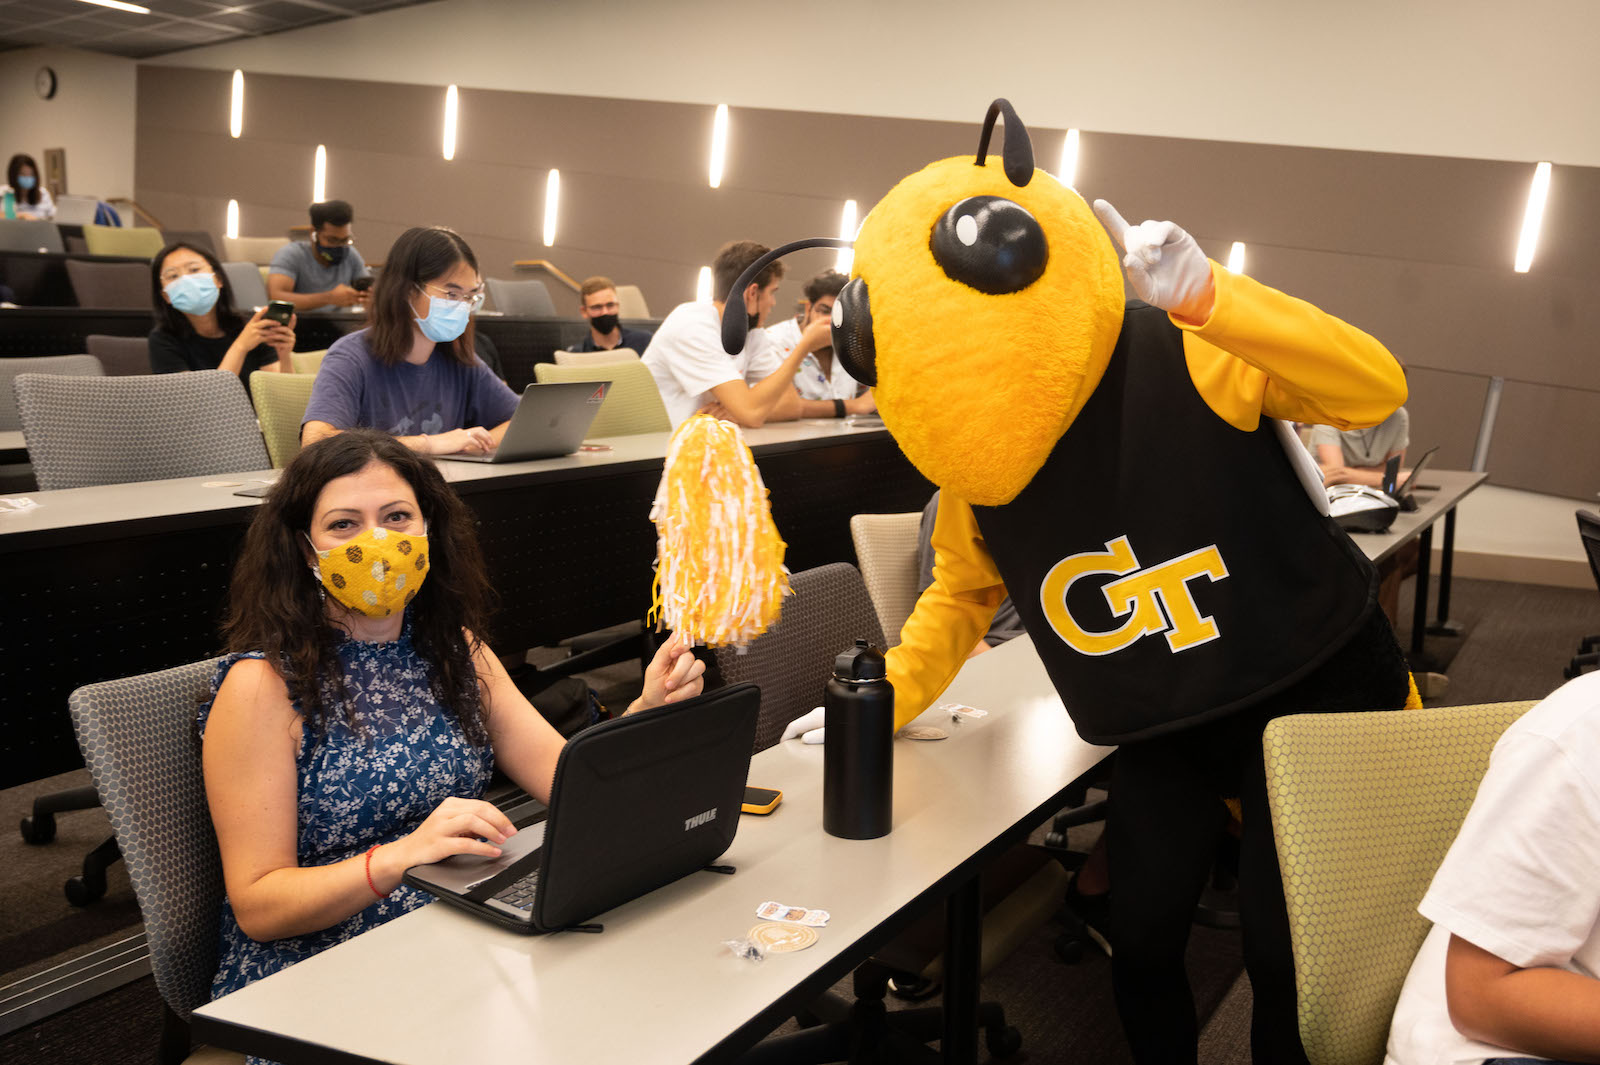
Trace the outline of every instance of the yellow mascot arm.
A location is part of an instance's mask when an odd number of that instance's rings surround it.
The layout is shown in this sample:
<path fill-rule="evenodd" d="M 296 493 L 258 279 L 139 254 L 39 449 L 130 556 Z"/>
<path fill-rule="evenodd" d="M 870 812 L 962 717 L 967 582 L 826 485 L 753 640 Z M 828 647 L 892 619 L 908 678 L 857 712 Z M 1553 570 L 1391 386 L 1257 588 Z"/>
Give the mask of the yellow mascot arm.
<path fill-rule="evenodd" d="M 932 537 L 935 560 L 932 584 L 923 592 L 901 632 L 901 643 L 887 652 L 887 675 L 895 692 L 895 726 L 897 730 L 924 711 L 949 684 L 980 637 L 986 632 L 1006 592 L 968 504 L 945 492 L 941 496 Z"/>
<path fill-rule="evenodd" d="M 1376 425 L 1407 400 L 1405 376 L 1391 353 L 1373 337 L 1307 303 L 1212 263 L 1216 302 L 1209 318 L 1199 326 L 1171 318 L 1184 333 L 1185 356 L 1192 380 L 1211 409 L 1235 428 L 1252 432 L 1262 415 L 1347 429 Z"/>

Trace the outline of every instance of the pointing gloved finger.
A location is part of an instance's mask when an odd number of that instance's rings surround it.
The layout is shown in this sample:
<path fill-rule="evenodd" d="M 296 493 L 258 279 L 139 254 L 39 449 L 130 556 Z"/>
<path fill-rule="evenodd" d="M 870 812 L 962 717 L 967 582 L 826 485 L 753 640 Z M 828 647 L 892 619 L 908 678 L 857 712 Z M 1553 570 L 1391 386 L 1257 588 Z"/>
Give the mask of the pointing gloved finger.
<path fill-rule="evenodd" d="M 781 740 L 787 740 L 821 727 L 825 720 L 825 707 L 816 707 L 810 712 L 790 722 L 783 732 Z"/>
<path fill-rule="evenodd" d="M 1129 229 L 1131 228 L 1112 204 L 1104 199 L 1096 199 L 1093 205 L 1095 212 L 1109 232 L 1119 248 L 1125 248 Z"/>
<path fill-rule="evenodd" d="M 803 743 L 809 745 L 819 745 L 825 743 L 825 727 L 819 727 L 806 732 L 801 738 Z"/>

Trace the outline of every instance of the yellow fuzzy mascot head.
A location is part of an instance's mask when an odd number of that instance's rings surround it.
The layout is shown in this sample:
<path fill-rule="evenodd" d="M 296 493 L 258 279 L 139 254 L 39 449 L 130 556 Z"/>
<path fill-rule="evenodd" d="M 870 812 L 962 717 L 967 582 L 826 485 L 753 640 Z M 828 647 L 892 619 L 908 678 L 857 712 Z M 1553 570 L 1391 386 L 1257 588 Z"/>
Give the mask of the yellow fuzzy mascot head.
<path fill-rule="evenodd" d="M 886 426 L 911 462 L 933 483 L 973 504 L 995 506 L 1009 502 L 1029 483 L 1100 381 L 1120 331 L 1125 300 L 1118 254 L 1091 209 L 1077 193 L 1035 167 L 1028 135 L 1007 101 L 997 100 L 989 108 L 976 155 L 938 161 L 898 183 L 867 216 L 856 239 L 852 279 L 834 303 L 834 351 L 848 371 L 872 388 Z M 1006 120 L 1002 160 L 988 158 L 988 144 L 997 116 Z M 724 338 L 743 344 L 743 313 L 724 318 Z M 838 242 L 799 241 L 772 254 Z"/>

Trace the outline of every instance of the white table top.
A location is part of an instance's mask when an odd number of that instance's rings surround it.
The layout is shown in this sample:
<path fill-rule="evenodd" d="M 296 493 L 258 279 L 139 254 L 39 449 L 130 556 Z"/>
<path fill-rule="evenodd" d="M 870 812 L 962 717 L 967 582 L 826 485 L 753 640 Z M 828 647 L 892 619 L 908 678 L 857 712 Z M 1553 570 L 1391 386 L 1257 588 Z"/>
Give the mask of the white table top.
<path fill-rule="evenodd" d="M 1418 503 L 1418 509 L 1410 512 L 1401 512 L 1385 533 L 1352 533 L 1352 538 L 1372 562 L 1380 562 L 1418 535 L 1487 479 L 1488 474 L 1483 472 L 1440 470 L 1424 469 L 1413 495 Z"/>
<path fill-rule="evenodd" d="M 251 471 L 28 493 L 39 507 L 23 512 L 0 512 L 0 551 L 8 534 L 31 534 L 89 530 L 96 526 L 177 518 L 205 524 L 234 511 L 240 524 L 248 520 L 242 514 L 257 507 L 260 500 L 233 495 L 242 486 L 254 486 L 276 480 L 279 470 Z M 500 464 L 439 460 L 438 465 L 445 478 L 465 492 L 523 480 L 579 478 L 629 464 L 660 464 L 667 452 L 668 432 L 592 439 L 584 443 L 611 447 L 609 451 L 583 451 L 559 458 Z M 743 432 L 748 445 L 759 454 L 799 449 L 842 437 L 888 435 L 881 427 L 863 428 L 832 419 L 781 423 Z"/>
<path fill-rule="evenodd" d="M 203 1007 L 196 1015 L 385 1061 L 417 1064 L 480 1061 L 685 1063 L 704 1054 L 1008 830 L 1046 815 L 1056 796 L 1109 752 L 1079 740 L 1026 636 L 970 661 L 944 698 L 987 709 L 989 718 L 954 726 L 934 709 L 918 720 L 952 732 L 944 742 L 896 741 L 894 830 L 881 840 L 849 842 L 821 831 L 822 747 L 785 742 L 754 757 L 749 783 L 784 790 L 784 802 L 768 817 L 745 816 L 725 861 L 739 868 L 732 877 L 698 873 L 602 916 L 605 933 L 521 937 L 436 903 Z M 720 944 L 750 932 L 756 907 L 767 900 L 827 909 L 833 916 L 814 947 L 754 963 L 733 957 Z"/>

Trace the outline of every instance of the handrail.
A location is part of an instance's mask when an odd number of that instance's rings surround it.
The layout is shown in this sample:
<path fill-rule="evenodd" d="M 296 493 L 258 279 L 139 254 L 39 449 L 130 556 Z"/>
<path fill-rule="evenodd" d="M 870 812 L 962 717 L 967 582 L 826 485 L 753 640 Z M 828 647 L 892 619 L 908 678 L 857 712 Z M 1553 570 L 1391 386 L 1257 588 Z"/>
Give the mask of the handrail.
<path fill-rule="evenodd" d="M 155 216 L 145 209 L 133 199 L 124 197 L 113 197 L 105 201 L 113 205 L 127 205 L 132 211 L 135 216 L 143 216 L 153 228 L 162 230 L 166 228 Z"/>
<path fill-rule="evenodd" d="M 547 260 L 540 259 L 536 260 L 517 260 L 512 262 L 513 270 L 533 270 L 542 269 L 564 284 L 574 293 L 578 293 L 581 289 L 581 284 Z"/>

